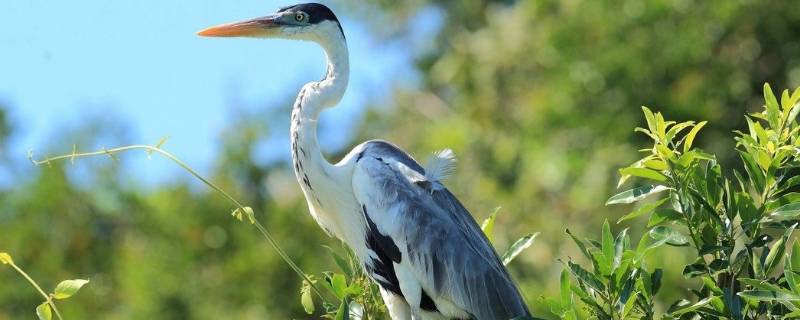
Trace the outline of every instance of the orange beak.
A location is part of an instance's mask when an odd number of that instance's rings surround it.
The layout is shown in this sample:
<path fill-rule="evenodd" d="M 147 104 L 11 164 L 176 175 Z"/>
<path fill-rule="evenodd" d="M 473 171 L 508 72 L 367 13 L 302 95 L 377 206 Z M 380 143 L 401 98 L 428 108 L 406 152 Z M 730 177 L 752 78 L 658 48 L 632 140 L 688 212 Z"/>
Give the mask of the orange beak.
<path fill-rule="evenodd" d="M 279 25 L 276 21 L 275 17 L 271 16 L 223 24 L 207 28 L 197 32 L 197 35 L 212 37 L 265 37 L 274 34 L 278 29 Z"/>

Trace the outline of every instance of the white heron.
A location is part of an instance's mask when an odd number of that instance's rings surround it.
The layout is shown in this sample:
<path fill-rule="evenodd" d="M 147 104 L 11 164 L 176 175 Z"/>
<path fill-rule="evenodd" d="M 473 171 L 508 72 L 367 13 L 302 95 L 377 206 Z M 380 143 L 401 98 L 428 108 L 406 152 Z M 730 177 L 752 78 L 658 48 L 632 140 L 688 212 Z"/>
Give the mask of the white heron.
<path fill-rule="evenodd" d="M 453 167 L 455 159 L 449 150 L 438 153 L 431 163 L 425 168 L 398 147 L 386 141 L 374 140 L 361 143 L 336 164 L 329 163 L 321 152 L 317 139 L 316 128 L 320 112 L 337 104 L 345 92 L 349 76 L 349 60 L 345 36 L 338 20 L 332 11 L 323 4 L 307 3 L 282 8 L 269 16 L 215 26 L 198 32 L 200 36 L 281 38 L 312 41 L 320 45 L 327 56 L 327 71 L 324 79 L 304 85 L 295 101 L 291 117 L 291 143 L 294 171 L 308 203 L 311 215 L 326 232 L 344 241 L 354 252 L 368 275 L 380 286 L 382 295 L 392 319 L 509 319 L 530 314 L 522 296 L 499 259 L 497 254 L 470 214 L 441 182 Z"/>

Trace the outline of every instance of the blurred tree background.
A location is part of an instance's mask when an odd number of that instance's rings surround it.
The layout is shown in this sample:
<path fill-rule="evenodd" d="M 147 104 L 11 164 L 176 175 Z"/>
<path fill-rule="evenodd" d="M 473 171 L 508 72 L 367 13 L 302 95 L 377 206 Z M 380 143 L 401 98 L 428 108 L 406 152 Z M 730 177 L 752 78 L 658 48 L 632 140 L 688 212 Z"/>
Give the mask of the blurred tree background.
<path fill-rule="evenodd" d="M 638 106 L 647 105 L 675 120 L 709 120 L 696 144 L 715 153 L 723 163 L 735 161 L 730 131 L 743 127 L 743 113 L 760 106 L 760 89 L 765 81 L 778 90 L 800 86 L 800 7 L 793 1 L 693 1 L 689 0 L 617 1 L 565 0 L 511 1 L 371 0 L 367 4 L 333 3 L 338 15 L 365 20 L 384 41 L 402 44 L 414 57 L 417 80 L 410 84 L 398 84 L 392 95 L 369 108 L 357 127 L 352 145 L 369 138 L 392 140 L 422 160 L 432 151 L 452 147 L 459 159 L 456 175 L 446 184 L 480 220 L 495 206 L 503 206 L 495 228 L 497 245 L 502 250 L 523 233 L 541 231 L 536 243 L 510 266 L 536 316 L 551 318 L 539 297 L 557 293 L 560 258 L 580 258 L 563 229 L 593 237 L 604 219 L 615 220 L 628 212 L 602 206 L 617 186 L 616 169 L 636 159 L 644 138 L 632 132 L 642 121 Z M 224 199 L 190 182 L 190 178 L 151 188 L 128 183 L 113 160 L 99 159 L 32 168 L 29 163 L 13 160 L 5 142 L 20 129 L 0 113 L 0 167 L 15 183 L 0 190 L 0 248 L 13 254 L 16 262 L 48 288 L 60 279 L 87 277 L 93 282 L 60 309 L 71 319 L 276 319 L 307 318 L 299 303 L 299 280 L 252 228 L 229 218 L 230 206 Z M 336 268 L 321 245 L 341 246 L 325 236 L 311 218 L 287 162 L 256 165 L 251 159 L 257 142 L 282 133 L 289 113 L 289 94 L 284 101 L 270 101 L 260 113 L 243 115 L 220 136 L 223 146 L 210 177 L 252 207 L 305 271 L 315 274 Z M 86 127 L 70 128 L 44 149 L 54 154 L 75 142 L 81 146 L 133 144 L 123 122 L 103 125 L 86 118 Z M 0 268 L 0 320 L 30 317 L 40 298 L 16 273 Z M 668 269 L 660 299 L 665 303 L 685 294 L 688 283 L 677 270 Z M 684 249 L 660 248 L 648 258 L 652 267 L 676 265 L 689 259 Z M 414 37 L 416 26 L 422 23 L 438 27 L 428 40 Z M 637 238 L 644 223 L 640 218 L 614 228 L 630 227 Z M 328 156 L 333 161 L 347 151 L 343 149 Z"/>

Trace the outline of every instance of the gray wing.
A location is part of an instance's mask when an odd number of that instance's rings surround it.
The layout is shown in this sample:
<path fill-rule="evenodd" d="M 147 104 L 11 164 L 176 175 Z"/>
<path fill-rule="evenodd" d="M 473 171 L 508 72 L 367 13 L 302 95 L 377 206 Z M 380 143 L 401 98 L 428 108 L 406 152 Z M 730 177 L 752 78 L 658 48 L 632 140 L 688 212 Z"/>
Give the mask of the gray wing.
<path fill-rule="evenodd" d="M 459 201 L 438 181 L 429 181 L 425 176 L 425 170 L 412 158 L 395 146 L 383 141 L 370 141 L 358 155 L 353 181 L 356 198 L 362 206 L 370 228 L 374 232 L 378 232 L 374 242 L 379 251 L 385 249 L 383 255 L 391 258 L 390 263 L 408 266 L 423 289 L 422 305 L 428 295 L 428 309 L 431 302 L 450 303 L 464 310 L 475 319 L 507 319 L 530 314 L 524 301 L 492 246 L 472 217 Z"/>

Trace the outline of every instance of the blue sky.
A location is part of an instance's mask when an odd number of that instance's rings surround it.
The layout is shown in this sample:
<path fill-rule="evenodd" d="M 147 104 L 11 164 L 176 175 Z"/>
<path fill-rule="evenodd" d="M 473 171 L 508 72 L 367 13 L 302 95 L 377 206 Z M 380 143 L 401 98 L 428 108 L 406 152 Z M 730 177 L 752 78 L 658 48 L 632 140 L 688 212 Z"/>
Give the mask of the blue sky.
<path fill-rule="evenodd" d="M 277 40 L 200 38 L 194 32 L 210 25 L 269 14 L 278 8 L 292 2 L 259 0 L 231 1 L 106 1 L 100 0 L 66 1 L 27 0 L 23 1 L 4 1 L 0 8 L 0 100 L 8 107 L 19 136 L 11 144 L 14 158 L 25 157 L 27 150 L 62 144 L 64 151 L 69 152 L 73 141 L 58 141 L 58 128 L 80 126 L 90 115 L 123 121 L 131 131 L 134 142 L 155 144 L 161 137 L 169 137 L 166 148 L 202 171 L 208 170 L 218 146 L 218 136 L 238 111 L 229 109 L 231 105 L 252 108 L 291 100 L 303 83 L 320 78 L 324 72 L 324 54 L 312 43 Z M 345 132 L 362 112 L 364 104 L 389 94 L 394 83 L 386 78 L 398 78 L 410 83 L 414 78 L 408 49 L 400 44 L 376 40 L 369 33 L 369 26 L 338 10 L 347 36 L 351 58 L 351 78 L 350 87 L 340 106 L 323 116 L 322 125 L 330 124 L 336 132 Z M 143 180 L 157 182 L 178 172 L 163 162 L 145 163 L 142 156 L 126 156 L 123 162 L 133 162 L 137 168 L 147 167 Z M 278 157 L 287 154 L 288 141 L 269 140 L 265 148 L 277 150 Z M 347 138 L 327 140 L 334 147 L 343 147 Z"/>

